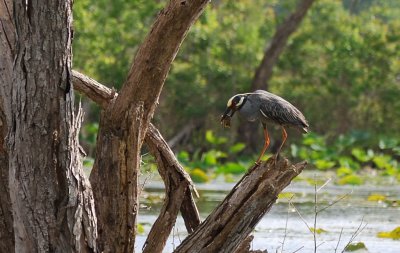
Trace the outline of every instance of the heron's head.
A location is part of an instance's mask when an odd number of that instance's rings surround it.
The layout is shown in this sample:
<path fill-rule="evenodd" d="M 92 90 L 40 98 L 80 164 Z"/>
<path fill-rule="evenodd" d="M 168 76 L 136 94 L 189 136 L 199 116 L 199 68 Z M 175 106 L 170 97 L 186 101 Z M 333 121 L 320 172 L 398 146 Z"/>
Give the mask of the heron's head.
<path fill-rule="evenodd" d="M 221 117 L 221 124 L 225 125 L 224 124 L 224 122 L 228 117 L 231 118 L 237 110 L 239 110 L 245 103 L 247 99 L 247 96 L 244 94 L 237 94 L 229 99 L 227 103 L 227 107 L 224 113 Z"/>

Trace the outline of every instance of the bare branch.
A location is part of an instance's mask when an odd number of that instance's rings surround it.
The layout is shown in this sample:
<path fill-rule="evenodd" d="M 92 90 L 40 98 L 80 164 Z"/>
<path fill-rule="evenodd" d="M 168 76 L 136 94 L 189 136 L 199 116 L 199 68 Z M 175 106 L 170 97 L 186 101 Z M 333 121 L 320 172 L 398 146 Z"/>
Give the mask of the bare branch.
<path fill-rule="evenodd" d="M 72 70 L 72 81 L 75 89 L 85 95 L 96 103 L 104 109 L 108 106 L 111 100 L 118 96 L 115 90 L 109 88 L 99 83 L 95 80 L 77 71 Z"/>
<path fill-rule="evenodd" d="M 345 252 L 346 249 L 354 240 L 365 228 L 368 224 L 369 223 L 365 223 L 363 226 L 364 218 L 365 217 L 363 217 L 359 225 L 352 235 L 351 236 L 348 242 L 345 246 L 342 251 L 342 253 Z"/>
<path fill-rule="evenodd" d="M 343 227 L 342 227 L 340 232 L 337 244 L 335 248 L 335 253 L 337 252 L 338 247 L 340 243 L 341 238 L 343 231 Z"/>

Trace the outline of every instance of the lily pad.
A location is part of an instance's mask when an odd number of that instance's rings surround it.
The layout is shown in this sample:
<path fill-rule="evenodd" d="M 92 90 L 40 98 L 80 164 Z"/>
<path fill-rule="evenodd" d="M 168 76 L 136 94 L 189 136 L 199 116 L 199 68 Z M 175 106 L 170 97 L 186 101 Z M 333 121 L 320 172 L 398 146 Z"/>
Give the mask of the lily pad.
<path fill-rule="evenodd" d="M 400 240 L 400 227 L 398 227 L 393 230 L 388 232 L 379 232 L 377 235 L 377 237 L 382 238 L 388 238 L 396 240 Z"/>
<path fill-rule="evenodd" d="M 352 243 L 346 246 L 345 250 L 343 251 L 347 252 L 351 252 L 356 251 L 362 249 L 367 249 L 364 243 L 362 242 L 358 242 L 356 243 Z"/>
<path fill-rule="evenodd" d="M 379 194 L 372 194 L 370 195 L 369 195 L 367 200 L 369 201 L 378 202 L 384 201 L 386 200 L 386 196 Z"/>

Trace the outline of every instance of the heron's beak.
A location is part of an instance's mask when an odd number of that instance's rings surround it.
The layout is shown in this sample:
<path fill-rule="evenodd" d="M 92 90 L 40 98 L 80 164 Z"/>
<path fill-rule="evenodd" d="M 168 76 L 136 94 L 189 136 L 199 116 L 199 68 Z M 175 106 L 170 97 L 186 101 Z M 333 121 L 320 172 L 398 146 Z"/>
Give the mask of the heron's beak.
<path fill-rule="evenodd" d="M 221 124 L 225 127 L 229 127 L 230 123 L 230 119 L 233 115 L 235 112 L 235 110 L 230 107 L 227 107 L 227 108 L 224 113 L 221 117 Z"/>

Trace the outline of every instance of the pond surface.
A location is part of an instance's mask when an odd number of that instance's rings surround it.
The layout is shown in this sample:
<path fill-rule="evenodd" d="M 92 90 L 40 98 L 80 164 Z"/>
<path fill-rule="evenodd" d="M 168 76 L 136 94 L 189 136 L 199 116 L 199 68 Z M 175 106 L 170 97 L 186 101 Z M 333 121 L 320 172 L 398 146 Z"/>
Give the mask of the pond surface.
<path fill-rule="evenodd" d="M 322 208 L 330 204 L 344 195 L 349 195 L 337 203 L 318 214 L 316 227 L 326 231 L 317 235 L 318 252 L 336 252 L 341 252 L 359 226 L 364 227 L 359 235 L 355 238 L 353 242 L 363 242 L 368 250 L 360 250 L 355 252 L 386 253 L 400 253 L 400 240 L 378 238 L 376 233 L 392 230 L 400 225 L 400 187 L 392 182 L 386 182 L 384 186 L 369 185 L 357 186 L 337 186 L 330 182 L 317 192 L 318 206 Z M 282 252 L 314 252 L 314 242 L 313 235 L 306 226 L 305 222 L 312 228 L 314 224 L 314 203 L 315 191 L 314 186 L 302 181 L 296 181 L 286 188 L 282 197 L 262 219 L 256 227 L 254 232 L 253 249 L 267 249 L 269 253 L 276 252 L 281 252 L 283 238 L 286 236 Z M 157 216 L 162 204 L 163 186 L 162 182 L 151 180 L 145 184 L 143 196 L 141 203 L 148 208 L 141 208 L 138 222 L 142 224 L 145 231 L 143 235 L 138 236 L 136 250 L 140 251 L 148 233 Z M 202 198 L 196 200 L 203 221 L 218 203 L 219 204 L 235 184 L 222 182 L 216 182 L 205 184 L 196 184 Z M 171 252 L 187 235 L 183 220 L 179 217 L 173 232 L 168 241 L 164 252 Z M 378 194 L 386 197 L 386 201 L 368 201 L 368 197 L 372 194 Z M 298 212 L 293 207 L 289 207 L 289 199 L 291 194 L 295 194 L 291 200 Z M 312 172 L 307 171 L 302 173 L 311 176 Z M 299 217 L 299 212 L 303 218 Z M 285 233 L 286 220 L 287 224 Z M 316 178 L 320 178 L 319 174 Z"/>

